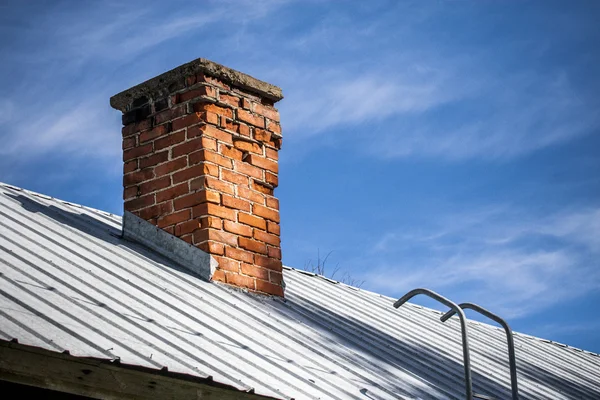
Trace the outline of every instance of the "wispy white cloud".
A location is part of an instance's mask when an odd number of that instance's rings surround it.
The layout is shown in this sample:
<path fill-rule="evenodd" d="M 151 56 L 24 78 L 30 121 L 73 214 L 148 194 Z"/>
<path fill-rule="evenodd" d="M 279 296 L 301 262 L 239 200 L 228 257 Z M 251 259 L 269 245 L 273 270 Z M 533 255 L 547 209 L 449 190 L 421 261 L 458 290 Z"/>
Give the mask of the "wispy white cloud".
<path fill-rule="evenodd" d="M 116 119 L 105 106 L 106 100 L 97 96 L 80 103 L 64 102 L 46 106 L 44 112 L 33 116 L 22 113 L 13 113 L 10 119 L 10 125 L 11 129 L 3 134 L 5 145 L 0 148 L 0 154 L 4 157 L 35 157 L 48 153 L 53 156 L 64 154 L 79 157 L 96 158 L 110 157 L 114 160 L 121 152 L 120 139 L 120 131 L 115 123 Z M 113 125 L 106 122 L 113 120 Z"/>
<path fill-rule="evenodd" d="M 295 77 L 294 82 L 286 83 L 287 103 L 282 110 L 289 133 L 293 139 L 303 139 L 335 129 L 342 130 L 349 127 L 372 122 L 380 122 L 395 115 L 421 113 L 453 100 L 457 96 L 463 94 L 450 89 L 451 85 L 447 75 L 444 71 L 416 66 L 411 66 L 393 72 L 382 68 L 362 72 L 358 72 L 360 68 L 352 72 L 347 71 L 348 66 L 340 66 L 329 69 L 315 68 L 307 68 L 303 71 L 292 68 L 291 76 Z M 309 86 L 303 82 L 310 82 Z"/>
<path fill-rule="evenodd" d="M 400 28 L 391 28 L 392 21 L 384 17 L 368 23 L 350 19 L 343 15 L 325 15 L 322 22 L 291 38 L 289 45 L 306 56 L 285 69 L 277 80 L 285 87 L 286 101 L 281 107 L 289 140 L 312 143 L 316 135 L 350 137 L 352 132 L 361 137 L 377 137 L 367 145 L 360 140 L 360 149 L 377 158 L 425 157 L 454 161 L 472 159 L 496 160 L 509 159 L 572 140 L 600 129 L 599 103 L 593 94 L 585 93 L 573 80 L 575 67 L 590 62 L 584 57 L 572 60 L 570 69 L 547 65 L 542 68 L 533 60 L 541 58 L 552 48 L 552 42 L 531 38 L 521 38 L 503 43 L 503 48 L 478 48 L 467 50 L 454 43 L 441 44 L 424 38 L 422 25 L 440 17 L 438 6 L 411 6 L 389 12 L 401 20 L 392 22 Z M 511 54 L 518 51 L 527 51 L 531 56 L 528 63 L 503 63 L 501 54 Z"/>
<path fill-rule="evenodd" d="M 510 210 L 506 207 L 492 207 L 487 209 L 456 214 L 452 217 L 441 217 L 438 225 L 416 231 L 388 232 L 373 245 L 372 260 L 380 265 L 359 276 L 373 289 L 386 292 L 403 291 L 422 286 L 434 288 L 460 301 L 474 301 L 512 318 L 522 317 L 567 299 L 572 299 L 600 289 L 600 272 L 597 259 L 600 255 L 600 208 L 566 210 L 549 216 L 536 218 Z"/>
<path fill-rule="evenodd" d="M 388 158 L 414 156 L 440 157 L 445 159 L 456 160 L 475 158 L 484 159 L 505 159 L 526 154 L 591 133 L 600 128 L 600 116 L 593 102 L 589 103 L 577 94 L 564 74 L 547 77 L 528 75 L 500 79 L 491 79 L 478 85 L 481 91 L 470 100 L 485 105 L 487 109 L 469 109 L 473 104 L 467 104 L 460 112 L 460 120 L 436 119 L 435 113 L 427 113 L 422 117 L 406 121 L 398 121 L 396 129 L 382 131 L 383 138 L 372 146 L 372 153 Z"/>
<path fill-rule="evenodd" d="M 14 56 L 24 67 L 22 81 L 10 82 L 13 87 L 4 89 L 4 99 L 0 101 L 0 136 L 5 144 L 0 150 L 4 165 L 10 165 L 9 158 L 21 162 L 45 156 L 60 157 L 61 154 L 76 159 L 86 158 L 111 167 L 119 164 L 121 150 L 119 114 L 108 107 L 108 98 L 115 92 L 150 77 L 149 73 L 157 73 L 150 68 L 140 68 L 135 59 L 169 41 L 174 42 L 196 33 L 205 31 L 207 27 L 222 25 L 224 21 L 234 19 L 247 22 L 265 17 L 289 1 L 262 0 L 258 2 L 212 2 L 199 7 L 171 7 L 159 6 L 147 7 L 141 2 L 136 6 L 131 3 L 105 2 L 78 7 L 49 7 L 46 14 L 34 16 L 35 28 L 29 35 L 44 35 L 45 46 L 36 46 L 34 51 L 26 47 Z M 214 41 L 227 47 L 227 42 L 235 40 L 236 29 L 220 29 L 216 32 L 206 32 Z M 125 64 L 134 65 L 123 75 L 119 68 Z"/>

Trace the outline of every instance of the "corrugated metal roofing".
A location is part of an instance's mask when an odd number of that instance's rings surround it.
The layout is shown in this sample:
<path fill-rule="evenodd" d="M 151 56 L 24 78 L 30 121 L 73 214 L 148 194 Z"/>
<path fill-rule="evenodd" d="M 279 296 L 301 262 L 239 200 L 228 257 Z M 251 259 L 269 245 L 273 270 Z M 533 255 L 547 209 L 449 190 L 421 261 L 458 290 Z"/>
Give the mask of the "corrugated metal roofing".
<path fill-rule="evenodd" d="M 463 371 L 459 324 L 456 320 L 440 323 L 440 312 L 411 304 L 394 310 L 392 299 L 293 269 L 285 269 L 286 300 L 253 295 L 195 278 L 168 260 L 136 244 L 120 239 L 121 217 L 0 184 L 0 340 L 18 339 L 21 343 L 57 351 L 69 350 L 72 355 L 116 359 L 126 363 L 206 377 L 246 390 L 254 388 L 256 393 L 284 398 L 321 399 L 464 398 Z M 527 335 L 515 334 L 520 393 L 522 399 L 600 399 L 600 356 Z M 469 321 L 475 391 L 501 399 L 510 398 L 510 384 L 504 332 L 500 328 Z"/>

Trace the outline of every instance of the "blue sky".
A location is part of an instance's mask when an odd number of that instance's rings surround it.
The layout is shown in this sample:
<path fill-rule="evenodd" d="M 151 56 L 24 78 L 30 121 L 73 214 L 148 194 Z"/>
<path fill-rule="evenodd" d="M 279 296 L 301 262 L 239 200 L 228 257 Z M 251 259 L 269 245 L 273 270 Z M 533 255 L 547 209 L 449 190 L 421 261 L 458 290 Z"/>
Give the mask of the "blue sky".
<path fill-rule="evenodd" d="M 283 254 L 285 264 L 300 268 L 331 251 L 328 264 L 364 282 L 363 288 L 398 297 L 413 287 L 427 286 L 457 301 L 474 301 L 507 317 L 515 330 L 600 352 L 600 139 L 600 25 L 600 3 L 552 1 L 284 1 L 112 1 L 4 1 L 0 6 L 0 89 L 0 181 L 121 214 L 120 113 L 109 107 L 109 96 L 195 58 L 204 57 L 283 87 L 285 98 L 280 104 L 284 137 L 277 194 L 281 201 Z"/>

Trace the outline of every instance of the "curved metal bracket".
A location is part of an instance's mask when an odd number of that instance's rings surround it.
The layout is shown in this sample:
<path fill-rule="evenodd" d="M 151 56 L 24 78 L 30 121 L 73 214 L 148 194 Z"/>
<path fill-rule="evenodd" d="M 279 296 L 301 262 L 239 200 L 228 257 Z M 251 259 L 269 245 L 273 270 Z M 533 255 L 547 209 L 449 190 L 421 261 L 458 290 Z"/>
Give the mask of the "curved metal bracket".
<path fill-rule="evenodd" d="M 438 301 L 450 308 L 459 315 L 461 326 L 463 353 L 464 363 L 465 383 L 466 399 L 470 400 L 473 398 L 472 383 L 469 348 L 468 341 L 468 336 L 466 320 L 464 313 L 460 307 L 455 303 L 444 297 L 428 289 L 422 288 L 418 288 L 407 293 L 394 303 L 394 307 L 397 309 L 413 297 L 420 294 L 425 295 Z"/>
<path fill-rule="evenodd" d="M 505 320 L 487 310 L 473 303 L 462 303 L 458 305 L 462 309 L 471 309 L 498 323 L 504 328 L 507 338 L 509 357 L 511 381 L 512 397 L 513 400 L 518 400 L 518 387 L 517 380 L 516 361 L 514 343 L 512 331 L 511 329 Z M 451 309 L 439 319 L 444 322 L 454 315 L 456 313 L 454 309 Z"/>

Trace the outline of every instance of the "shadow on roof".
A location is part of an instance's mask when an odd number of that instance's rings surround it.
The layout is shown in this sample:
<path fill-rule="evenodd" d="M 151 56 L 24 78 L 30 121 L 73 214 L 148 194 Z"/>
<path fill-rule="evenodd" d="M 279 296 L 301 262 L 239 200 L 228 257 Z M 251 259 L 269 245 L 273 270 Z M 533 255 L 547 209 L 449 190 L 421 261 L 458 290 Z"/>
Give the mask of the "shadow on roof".
<path fill-rule="evenodd" d="M 116 245 L 131 252 L 141 255 L 151 260 L 168 266 L 178 271 L 195 277 L 203 280 L 203 278 L 167 257 L 161 255 L 141 244 L 123 238 L 121 230 L 102 221 L 101 218 L 109 218 L 99 212 L 95 212 L 98 217 L 93 217 L 84 213 L 76 212 L 75 206 L 66 204 L 67 207 L 73 207 L 74 211 L 70 211 L 51 205 L 44 204 L 28 196 L 20 194 L 4 193 L 7 197 L 12 199 L 20 204 L 22 208 L 32 213 L 41 214 L 52 220 L 70 228 L 108 243 L 112 245 Z"/>

